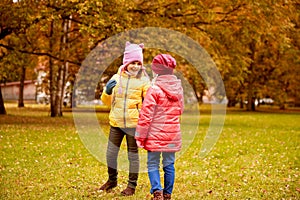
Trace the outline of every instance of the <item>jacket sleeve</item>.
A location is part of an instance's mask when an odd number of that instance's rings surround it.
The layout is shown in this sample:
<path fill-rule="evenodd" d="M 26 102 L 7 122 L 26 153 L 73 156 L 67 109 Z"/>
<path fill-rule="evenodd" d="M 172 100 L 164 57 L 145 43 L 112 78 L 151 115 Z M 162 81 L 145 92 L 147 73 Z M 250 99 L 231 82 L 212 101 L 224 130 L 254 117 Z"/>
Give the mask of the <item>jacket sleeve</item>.
<path fill-rule="evenodd" d="M 144 84 L 142 94 L 143 94 L 143 98 L 145 98 L 146 95 L 149 88 L 151 84 L 149 79 L 147 77 L 147 79 Z"/>
<path fill-rule="evenodd" d="M 147 141 L 148 131 L 151 125 L 151 123 L 153 119 L 154 114 L 157 103 L 157 99 L 155 91 L 151 86 L 148 90 L 142 106 L 142 108 L 140 112 L 138 124 L 136 130 L 135 139 L 139 141 L 144 142 L 146 139 Z"/>
<path fill-rule="evenodd" d="M 184 98 L 183 89 L 181 89 L 182 93 L 180 100 L 179 104 L 180 102 L 181 113 L 179 114 L 183 114 L 184 110 Z"/>
<path fill-rule="evenodd" d="M 111 106 L 111 98 L 112 100 L 111 96 L 113 95 L 108 95 L 105 91 L 105 87 L 101 95 L 101 100 L 105 105 L 110 106 Z"/>

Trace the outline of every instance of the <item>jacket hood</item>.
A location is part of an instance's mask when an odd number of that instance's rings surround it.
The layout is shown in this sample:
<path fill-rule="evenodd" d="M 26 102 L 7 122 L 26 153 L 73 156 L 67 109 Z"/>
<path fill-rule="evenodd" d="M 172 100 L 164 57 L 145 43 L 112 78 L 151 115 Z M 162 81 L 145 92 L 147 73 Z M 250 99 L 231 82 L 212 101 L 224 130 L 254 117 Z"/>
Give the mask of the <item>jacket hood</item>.
<path fill-rule="evenodd" d="M 181 83 L 181 80 L 179 79 L 174 75 L 161 75 L 157 77 L 154 84 L 160 88 L 166 94 L 168 98 L 174 101 L 178 101 L 182 99 L 183 97 L 183 91 Z"/>

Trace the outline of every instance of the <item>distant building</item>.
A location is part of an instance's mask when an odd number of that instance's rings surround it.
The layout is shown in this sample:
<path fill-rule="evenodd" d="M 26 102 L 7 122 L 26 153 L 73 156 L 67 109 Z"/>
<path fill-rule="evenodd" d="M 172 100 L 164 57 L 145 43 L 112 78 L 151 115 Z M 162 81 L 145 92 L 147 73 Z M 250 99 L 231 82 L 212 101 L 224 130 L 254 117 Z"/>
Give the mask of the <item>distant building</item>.
<path fill-rule="evenodd" d="M 19 94 L 20 82 L 8 82 L 10 83 L 1 84 L 1 88 L 2 94 L 4 101 L 7 100 L 18 100 L 19 98 Z M 24 83 L 24 94 L 23 96 L 24 100 L 36 100 L 36 80 L 26 80 Z"/>

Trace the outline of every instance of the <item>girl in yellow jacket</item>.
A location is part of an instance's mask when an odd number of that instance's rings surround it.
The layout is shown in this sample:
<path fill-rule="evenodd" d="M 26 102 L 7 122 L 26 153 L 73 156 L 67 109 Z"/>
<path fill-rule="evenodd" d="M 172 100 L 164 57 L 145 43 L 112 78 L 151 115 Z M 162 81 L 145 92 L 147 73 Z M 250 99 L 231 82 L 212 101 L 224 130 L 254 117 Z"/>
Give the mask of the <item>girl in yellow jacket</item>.
<path fill-rule="evenodd" d="M 103 103 L 110 106 L 111 108 L 109 116 L 110 129 L 109 138 L 106 156 L 108 171 L 108 181 L 100 187 L 100 190 L 108 191 L 117 186 L 117 177 L 118 173 L 117 166 L 117 159 L 121 143 L 125 135 L 126 136 L 129 165 L 129 174 L 127 188 L 120 193 L 125 196 L 130 196 L 134 194 L 137 183 L 139 168 L 138 148 L 134 137 L 139 115 L 139 111 L 141 108 L 143 99 L 146 95 L 147 90 L 150 86 L 150 81 L 143 66 L 143 44 L 132 44 L 127 41 L 123 58 L 123 65 L 119 68 L 118 73 L 114 75 L 107 83 L 101 96 L 101 99 Z"/>

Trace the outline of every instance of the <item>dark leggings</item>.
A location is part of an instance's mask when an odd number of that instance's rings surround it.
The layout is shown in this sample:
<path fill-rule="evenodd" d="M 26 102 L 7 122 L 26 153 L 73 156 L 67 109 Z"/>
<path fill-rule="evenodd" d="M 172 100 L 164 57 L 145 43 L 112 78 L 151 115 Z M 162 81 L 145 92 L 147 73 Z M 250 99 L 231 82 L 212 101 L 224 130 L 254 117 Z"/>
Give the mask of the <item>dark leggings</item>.
<path fill-rule="evenodd" d="M 126 136 L 129 165 L 129 175 L 128 186 L 132 188 L 135 188 L 137 184 L 138 175 L 139 171 L 139 162 L 138 149 L 135 138 L 134 137 L 135 132 L 135 128 L 124 128 L 112 127 L 111 125 L 110 129 L 109 138 L 106 156 L 108 169 L 109 179 L 110 182 L 116 182 L 118 173 L 117 167 L 117 163 L 118 155 L 123 138 Z"/>

